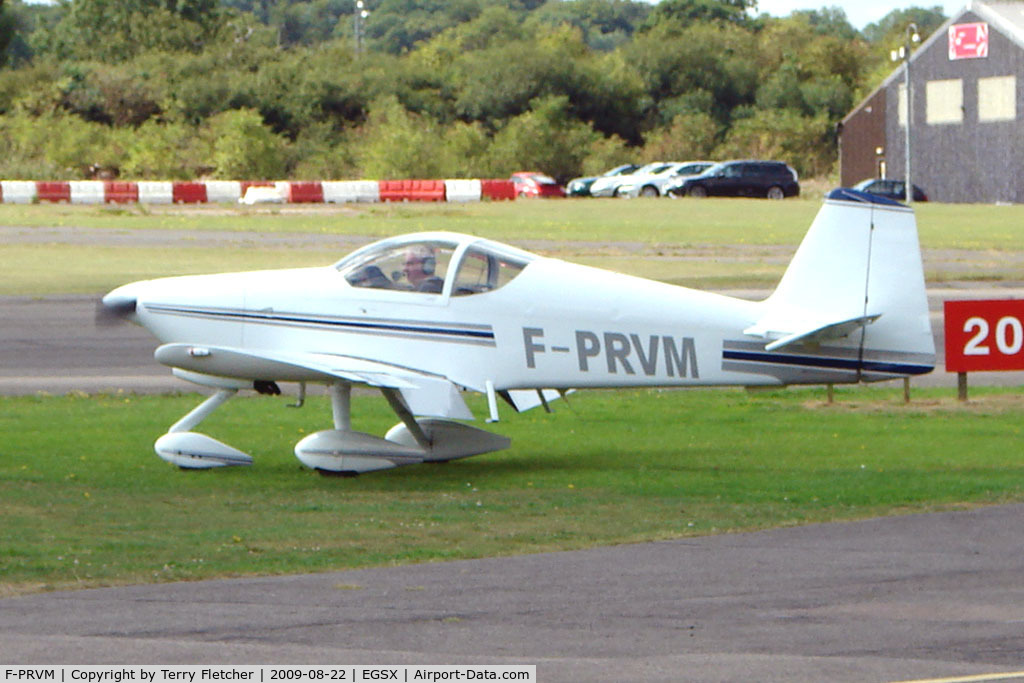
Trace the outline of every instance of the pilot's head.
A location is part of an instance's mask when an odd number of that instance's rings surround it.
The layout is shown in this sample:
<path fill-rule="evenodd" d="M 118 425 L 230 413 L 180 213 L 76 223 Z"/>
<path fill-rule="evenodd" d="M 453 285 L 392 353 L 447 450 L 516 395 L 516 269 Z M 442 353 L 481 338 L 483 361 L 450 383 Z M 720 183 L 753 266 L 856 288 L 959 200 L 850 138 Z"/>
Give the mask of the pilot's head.
<path fill-rule="evenodd" d="M 433 275 L 436 267 L 436 258 L 434 250 L 426 245 L 416 245 L 411 247 L 406 251 L 403 268 L 404 273 L 408 281 L 415 286 Z"/>

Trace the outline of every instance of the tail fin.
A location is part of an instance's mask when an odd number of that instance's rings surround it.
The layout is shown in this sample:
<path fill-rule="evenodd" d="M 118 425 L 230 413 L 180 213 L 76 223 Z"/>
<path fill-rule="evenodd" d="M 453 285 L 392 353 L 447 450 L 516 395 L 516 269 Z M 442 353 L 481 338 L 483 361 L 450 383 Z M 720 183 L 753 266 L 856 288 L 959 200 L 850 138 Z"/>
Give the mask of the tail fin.
<path fill-rule="evenodd" d="M 763 304 L 763 315 L 745 334 L 765 339 L 764 350 L 774 356 L 774 363 L 789 367 L 789 371 L 773 372 L 789 383 L 876 381 L 931 372 L 935 361 L 934 341 L 930 325 L 921 257 L 914 214 L 908 206 L 865 193 L 843 189 L 830 192 L 774 293 Z"/>

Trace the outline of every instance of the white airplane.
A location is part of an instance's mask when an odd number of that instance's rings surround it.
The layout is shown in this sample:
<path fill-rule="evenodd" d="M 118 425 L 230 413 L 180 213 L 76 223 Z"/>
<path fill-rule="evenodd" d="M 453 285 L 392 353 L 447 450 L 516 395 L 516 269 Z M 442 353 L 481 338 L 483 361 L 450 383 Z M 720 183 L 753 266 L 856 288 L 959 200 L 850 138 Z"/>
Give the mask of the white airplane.
<path fill-rule="evenodd" d="M 192 429 L 240 389 L 279 394 L 278 382 L 298 382 L 301 405 L 307 381 L 329 385 L 334 427 L 311 434 L 294 446 L 298 460 L 321 473 L 348 475 L 428 461 L 446 461 L 507 448 L 509 439 L 466 424 L 473 416 L 462 398 L 465 390 L 486 394 L 490 421 L 497 421 L 499 396 L 519 411 L 550 403 L 574 388 L 740 386 L 871 382 L 928 373 L 935 362 L 914 213 L 902 204 L 850 190 L 834 190 L 828 196 L 773 295 L 757 303 L 546 258 L 485 239 L 445 232 L 420 233 L 386 239 L 360 248 L 332 266 L 158 279 L 125 285 L 103 296 L 101 312 L 141 324 L 161 341 L 154 356 L 181 378 L 218 390 L 155 442 L 159 457 L 184 469 L 252 464 L 251 456 Z M 383 438 L 351 429 L 350 392 L 354 383 L 379 389 L 400 420 Z"/>

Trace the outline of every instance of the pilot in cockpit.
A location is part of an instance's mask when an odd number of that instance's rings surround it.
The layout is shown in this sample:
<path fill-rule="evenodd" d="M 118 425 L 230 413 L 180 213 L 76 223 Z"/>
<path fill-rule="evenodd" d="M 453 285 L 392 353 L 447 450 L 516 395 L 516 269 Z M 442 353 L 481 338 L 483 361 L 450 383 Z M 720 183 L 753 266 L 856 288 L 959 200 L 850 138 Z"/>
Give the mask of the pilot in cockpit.
<path fill-rule="evenodd" d="M 438 293 L 442 291 L 444 283 L 443 279 L 435 275 L 436 265 L 436 254 L 434 249 L 426 245 L 413 245 L 406 251 L 402 271 L 411 287 L 419 292 Z"/>

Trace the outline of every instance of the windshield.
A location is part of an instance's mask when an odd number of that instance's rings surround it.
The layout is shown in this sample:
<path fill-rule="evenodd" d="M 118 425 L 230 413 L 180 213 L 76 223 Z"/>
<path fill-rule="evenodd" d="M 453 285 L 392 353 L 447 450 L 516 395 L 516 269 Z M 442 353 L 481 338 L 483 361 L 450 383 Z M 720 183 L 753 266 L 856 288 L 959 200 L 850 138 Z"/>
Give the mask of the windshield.
<path fill-rule="evenodd" d="M 336 266 L 351 286 L 378 289 L 391 289 L 422 293 L 441 293 L 455 246 L 446 242 L 428 240 L 397 245 L 388 243 L 358 254 L 356 258 L 345 259 Z"/>
<path fill-rule="evenodd" d="M 674 175 L 684 176 L 685 175 L 695 175 L 700 174 L 711 167 L 714 164 L 708 163 L 695 163 L 693 164 L 685 164 L 674 171 Z"/>
<path fill-rule="evenodd" d="M 676 168 L 676 164 L 665 164 L 656 168 L 649 173 L 652 175 L 659 175 L 668 173 L 672 171 Z"/>
<path fill-rule="evenodd" d="M 641 175 L 654 173 L 658 168 L 665 166 L 665 162 L 654 162 L 641 167 L 634 172 L 635 175 Z"/>
<path fill-rule="evenodd" d="M 482 239 L 472 239 L 463 251 L 457 242 L 424 234 L 422 239 L 389 239 L 363 248 L 341 260 L 334 266 L 352 287 L 394 290 L 420 294 L 438 294 L 443 292 L 447 281 L 453 281 L 450 296 L 464 296 L 492 291 L 503 287 L 520 274 L 525 267 L 537 257 L 531 253 L 503 244 Z"/>

